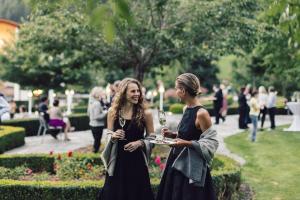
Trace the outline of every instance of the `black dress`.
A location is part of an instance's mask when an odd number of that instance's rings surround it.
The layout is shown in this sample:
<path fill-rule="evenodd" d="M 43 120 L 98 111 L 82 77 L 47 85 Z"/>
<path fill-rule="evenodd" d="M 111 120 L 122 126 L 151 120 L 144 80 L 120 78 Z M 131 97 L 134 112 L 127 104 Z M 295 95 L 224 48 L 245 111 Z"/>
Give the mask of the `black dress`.
<path fill-rule="evenodd" d="M 207 171 L 204 187 L 195 186 L 189 183 L 189 179 L 176 169 L 172 168 L 172 164 L 179 154 L 183 148 L 172 148 L 166 166 L 159 188 L 157 196 L 157 200 L 217 200 L 214 190 L 209 168 Z M 196 128 L 195 123 L 197 112 L 201 106 L 197 106 L 192 108 L 187 108 L 183 115 L 182 119 L 178 127 L 178 138 L 186 140 L 199 140 L 202 131 Z"/>
<path fill-rule="evenodd" d="M 108 176 L 108 173 L 106 176 L 105 182 L 103 187 L 98 198 L 100 200 L 154 200 L 154 196 L 151 187 L 148 169 L 144 159 L 142 150 L 143 149 L 139 148 L 133 152 L 124 151 L 124 146 L 130 142 L 139 140 L 144 138 L 144 129 L 138 127 L 136 123 L 130 120 L 126 120 L 126 123 L 124 127 L 126 140 L 118 140 L 118 150 L 117 159 L 113 176 Z M 114 130 L 121 129 L 121 127 L 117 119 L 114 124 Z"/>

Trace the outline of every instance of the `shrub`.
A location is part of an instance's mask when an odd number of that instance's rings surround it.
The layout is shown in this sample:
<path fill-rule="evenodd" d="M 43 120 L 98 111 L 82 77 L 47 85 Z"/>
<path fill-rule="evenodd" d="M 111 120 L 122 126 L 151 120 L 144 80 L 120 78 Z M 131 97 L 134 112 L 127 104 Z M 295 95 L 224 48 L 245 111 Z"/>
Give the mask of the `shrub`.
<path fill-rule="evenodd" d="M 86 179 L 90 179 L 88 180 L 99 178 L 100 176 L 105 174 L 105 170 L 103 165 L 95 165 L 95 163 L 93 159 L 87 157 L 82 160 L 82 158 L 76 157 L 63 157 L 65 158 L 57 159 L 54 164 L 56 169 L 56 175 L 62 180 Z"/>
<path fill-rule="evenodd" d="M 183 109 L 184 105 L 182 104 L 177 103 L 175 104 L 170 105 L 169 111 L 175 114 L 182 114 L 183 113 Z"/>
<path fill-rule="evenodd" d="M 25 131 L 23 128 L 17 127 L 5 126 L 1 126 L 2 130 L 0 130 L 0 154 L 8 150 L 21 146 L 25 144 Z"/>
<path fill-rule="evenodd" d="M 16 180 L 20 177 L 26 175 L 26 167 L 22 166 L 18 167 L 16 167 L 12 169 L 8 168 L 0 167 L 0 179 L 12 179 Z"/>
<path fill-rule="evenodd" d="M 87 112 L 87 106 L 86 105 L 84 106 L 77 106 L 72 109 L 72 112 L 76 114 L 86 114 Z"/>
<path fill-rule="evenodd" d="M 49 181 L 26 181 L 4 180 L 0 180 L 0 200 L 13 199 L 19 199 L 21 196 L 23 200 L 45 199 L 46 200 L 59 199 L 63 200 L 68 199 L 80 200 L 91 199 L 95 199 L 98 192 L 103 185 L 104 180 L 98 181 L 79 181 L 75 180 L 66 182 L 64 181 L 57 181 L 53 182 Z M 240 184 L 241 178 L 241 171 L 239 165 L 231 159 L 224 156 L 217 155 L 212 164 L 213 169 L 212 172 L 212 176 L 216 191 L 219 199 L 226 200 L 232 198 Z M 156 177 L 152 177 L 151 180 L 152 187 L 154 192 L 157 193 L 159 182 L 160 184 L 160 179 Z M 83 159 L 93 157 L 95 163 L 100 162 L 99 156 L 87 154 L 73 156 Z M 160 164 L 157 160 L 156 165 Z M 50 156 L 46 155 L 44 156 L 48 157 Z"/>

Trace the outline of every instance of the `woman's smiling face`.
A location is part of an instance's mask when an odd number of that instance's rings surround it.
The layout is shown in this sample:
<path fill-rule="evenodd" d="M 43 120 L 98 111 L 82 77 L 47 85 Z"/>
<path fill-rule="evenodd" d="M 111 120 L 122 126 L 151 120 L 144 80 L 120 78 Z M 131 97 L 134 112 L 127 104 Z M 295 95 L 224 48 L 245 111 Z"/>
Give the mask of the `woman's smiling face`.
<path fill-rule="evenodd" d="M 133 104 L 137 104 L 138 103 L 140 98 L 141 92 L 137 84 L 133 83 L 129 83 L 127 87 L 126 97 L 127 101 Z"/>

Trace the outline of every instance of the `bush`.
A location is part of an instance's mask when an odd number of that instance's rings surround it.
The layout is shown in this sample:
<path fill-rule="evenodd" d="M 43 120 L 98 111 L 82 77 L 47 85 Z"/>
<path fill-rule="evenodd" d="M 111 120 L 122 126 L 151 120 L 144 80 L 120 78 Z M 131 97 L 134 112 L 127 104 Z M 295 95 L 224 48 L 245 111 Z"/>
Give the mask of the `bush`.
<path fill-rule="evenodd" d="M 0 130 L 0 154 L 8 150 L 21 146 L 25 144 L 25 132 L 24 128 L 7 126 L 1 126 L 2 130 Z"/>
<path fill-rule="evenodd" d="M 183 109 L 184 105 L 182 104 L 177 103 L 175 104 L 170 105 L 169 111 L 175 114 L 182 114 L 183 113 Z"/>
<path fill-rule="evenodd" d="M 75 180 L 66 182 L 64 181 L 57 181 L 53 182 L 49 181 L 26 181 L 4 180 L 0 180 L 0 199 L 6 200 L 17 199 L 29 200 L 42 199 L 48 200 L 57 199 L 65 200 L 66 199 L 82 200 L 89 199 L 95 199 L 98 192 L 103 185 L 104 180 L 98 181 L 77 181 Z M 219 199 L 229 200 L 233 196 L 240 184 L 241 178 L 240 180 L 241 173 L 239 165 L 231 159 L 224 156 L 217 155 L 212 164 L 213 169 L 212 172 L 212 177 Z M 80 155 L 74 155 L 82 159 L 93 157 L 95 163 L 101 163 L 99 156 L 91 154 L 84 154 Z M 158 187 L 160 180 L 153 177 L 151 180 L 152 187 L 154 192 L 157 193 Z M 48 158 L 50 155 L 43 155 Z M 0 157 L 0 161 L 4 158 Z M 31 154 L 29 157 L 33 157 Z"/>
<path fill-rule="evenodd" d="M 33 170 L 33 172 L 40 172 L 45 171 L 47 172 L 54 173 L 53 168 L 55 161 L 55 157 L 56 159 L 58 155 L 60 155 L 62 159 L 68 155 L 62 154 L 55 155 L 45 154 L 24 154 L 20 155 L 16 154 L 17 155 L 1 155 L 0 158 L 0 167 L 10 168 L 14 168 L 18 166 L 22 166 L 25 165 L 29 168 Z M 102 162 L 99 155 L 93 154 L 73 154 L 73 158 L 74 157 L 79 160 L 89 159 L 90 160 L 95 164 L 100 165 L 103 163 Z"/>
<path fill-rule="evenodd" d="M 72 112 L 76 114 L 86 114 L 87 112 L 87 106 L 86 105 L 84 106 L 77 106 L 72 109 Z"/>
<path fill-rule="evenodd" d="M 26 174 L 26 167 L 22 166 L 18 167 L 12 169 L 8 168 L 0 167 L 0 179 L 11 179 L 16 180 L 21 176 L 27 175 Z"/>
<path fill-rule="evenodd" d="M 34 118 L 30 118 L 28 119 L 17 119 L 4 121 L 2 124 L 5 125 L 13 126 L 22 127 L 25 129 L 25 135 L 28 136 L 33 136 L 37 135 L 39 126 L 39 120 Z M 88 114 L 74 114 L 69 117 L 72 126 L 74 126 L 76 131 L 81 131 L 90 129 L 89 124 L 89 119 L 87 115 Z"/>

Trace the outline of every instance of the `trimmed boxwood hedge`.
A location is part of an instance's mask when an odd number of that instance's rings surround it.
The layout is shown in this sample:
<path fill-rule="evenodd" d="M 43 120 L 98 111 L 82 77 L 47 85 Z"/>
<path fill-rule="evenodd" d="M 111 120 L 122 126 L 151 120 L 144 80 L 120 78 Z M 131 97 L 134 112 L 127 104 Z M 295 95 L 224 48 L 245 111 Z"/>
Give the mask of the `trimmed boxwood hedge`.
<path fill-rule="evenodd" d="M 169 111 L 175 114 L 182 114 L 183 112 L 183 110 L 184 104 L 177 103 L 170 105 L 169 110 Z M 286 109 L 282 107 L 278 107 L 280 108 L 276 108 L 276 115 L 287 115 L 287 109 Z M 231 115 L 238 114 L 238 112 L 239 112 L 237 107 L 229 107 L 227 113 L 227 115 Z M 205 110 L 206 108 L 210 115 L 211 116 L 215 116 L 215 112 L 213 108 L 204 106 Z"/>
<path fill-rule="evenodd" d="M 5 154 L 0 156 L 0 167 L 10 168 L 14 168 L 20 166 L 25 165 L 29 168 L 35 172 L 47 171 L 48 172 L 53 173 L 53 165 L 57 154 L 52 155 L 48 154 L 21 154 L 9 155 Z M 101 165 L 102 164 L 102 160 L 100 159 L 99 155 L 95 154 L 78 154 L 76 153 L 72 156 L 78 158 L 84 160 L 82 159 L 88 158 L 93 160 L 95 164 Z M 64 154 L 62 154 L 62 156 L 67 156 Z"/>
<path fill-rule="evenodd" d="M 18 127 L 5 126 L 1 126 L 0 135 L 0 154 L 8 150 L 21 146 L 25 144 L 25 132 L 24 128 Z"/>
<path fill-rule="evenodd" d="M 19 127 L 23 127 L 25 130 L 26 137 L 27 136 L 33 136 L 37 135 L 38 130 L 39 126 L 39 120 L 37 119 L 30 118 L 28 119 L 20 119 L 8 120 L 1 123 L 4 125 L 15 126 Z M 89 128 L 89 118 L 88 118 L 87 114 L 74 114 L 69 117 L 72 126 L 74 126 L 76 131 L 81 131 L 88 130 Z"/>
<path fill-rule="evenodd" d="M 24 200 L 36 200 L 40 199 L 49 200 L 55 199 L 64 200 L 78 200 L 95 199 L 96 195 L 103 185 L 104 180 L 98 181 L 63 181 L 27 181 L 5 180 L 0 180 L 0 200 L 17 200 L 21 198 Z M 241 170 L 239 165 L 233 160 L 224 156 L 217 155 L 214 160 L 212 166 L 212 177 L 218 197 L 218 199 L 227 200 L 231 199 L 239 187 L 241 180 Z M 39 158 L 43 157 L 42 153 L 41 155 L 33 155 L 23 156 L 0 156 L 0 166 L 13 167 L 21 165 L 22 160 L 25 162 L 31 159 L 35 163 L 37 163 Z M 77 155 L 73 156 L 79 156 L 86 159 L 87 157 L 94 158 L 96 162 L 101 162 L 98 155 L 87 154 Z M 154 193 L 157 193 L 157 191 L 160 180 L 156 178 L 151 180 L 151 182 Z M 48 155 L 44 155 L 44 159 L 48 159 L 48 165 L 52 167 L 53 160 L 53 156 Z M 15 166 L 12 164 L 7 164 L 11 162 L 15 163 Z M 37 167 L 34 169 L 41 169 L 41 167 Z M 35 160 L 32 159 L 34 156 Z"/>

